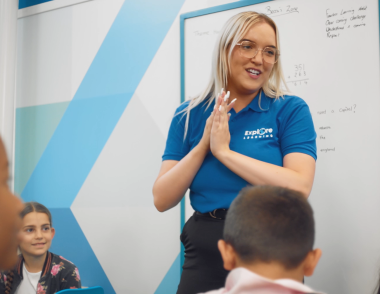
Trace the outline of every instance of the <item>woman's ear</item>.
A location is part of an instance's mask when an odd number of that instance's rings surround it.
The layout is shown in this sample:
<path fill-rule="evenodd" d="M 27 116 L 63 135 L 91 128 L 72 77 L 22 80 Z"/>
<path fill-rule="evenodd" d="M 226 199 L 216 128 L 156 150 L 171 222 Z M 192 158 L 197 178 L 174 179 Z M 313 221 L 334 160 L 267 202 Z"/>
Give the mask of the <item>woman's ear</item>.
<path fill-rule="evenodd" d="M 235 251 L 231 245 L 223 240 L 219 240 L 218 243 L 218 248 L 222 256 L 223 261 L 224 265 L 224 268 L 229 271 L 235 268 L 236 266 L 236 260 L 237 256 L 235 252 Z"/>
<path fill-rule="evenodd" d="M 317 248 L 309 252 L 305 260 L 304 265 L 304 275 L 307 276 L 312 276 L 317 265 L 322 254 L 322 250 Z"/>

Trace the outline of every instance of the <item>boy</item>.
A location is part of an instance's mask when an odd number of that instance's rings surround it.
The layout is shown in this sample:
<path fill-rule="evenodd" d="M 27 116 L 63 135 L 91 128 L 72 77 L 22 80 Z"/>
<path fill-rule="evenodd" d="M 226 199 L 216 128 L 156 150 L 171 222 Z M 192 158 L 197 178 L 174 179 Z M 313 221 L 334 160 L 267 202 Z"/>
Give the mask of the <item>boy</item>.
<path fill-rule="evenodd" d="M 322 253 L 320 249 L 313 249 L 314 237 L 314 222 L 312 208 L 304 197 L 298 192 L 284 188 L 264 186 L 259 186 L 243 189 L 232 203 L 227 215 L 223 235 L 224 239 L 217 243 L 224 262 L 224 269 L 231 270 L 226 281 L 225 288 L 208 292 L 208 294 L 244 294 L 248 293 L 263 294 L 285 293 L 289 294 L 310 293 L 318 293 L 302 284 L 303 276 L 311 276 Z"/>

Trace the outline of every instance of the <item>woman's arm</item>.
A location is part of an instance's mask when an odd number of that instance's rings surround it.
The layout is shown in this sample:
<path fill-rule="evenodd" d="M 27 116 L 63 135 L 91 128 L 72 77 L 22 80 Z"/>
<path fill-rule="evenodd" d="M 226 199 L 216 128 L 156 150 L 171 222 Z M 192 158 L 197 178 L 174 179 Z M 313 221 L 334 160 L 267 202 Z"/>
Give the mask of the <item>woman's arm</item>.
<path fill-rule="evenodd" d="M 154 204 L 158 211 L 162 212 L 174 207 L 181 201 L 186 191 L 190 186 L 194 178 L 197 173 L 210 149 L 210 135 L 216 109 L 211 114 L 206 123 L 202 138 L 197 146 L 191 150 L 188 154 L 179 161 L 173 160 L 167 160 L 163 161 L 159 174 L 154 184 L 153 188 Z M 226 93 L 222 91 L 222 93 L 218 98 L 216 105 L 217 110 L 223 101 L 228 112 L 234 105 L 235 101 L 232 101 L 228 106 L 224 100 Z M 227 115 L 227 121 L 230 119 Z"/>
<path fill-rule="evenodd" d="M 221 152 L 215 155 L 218 159 L 220 161 L 233 172 L 253 185 L 269 185 L 285 187 L 301 192 L 305 197 L 309 196 L 313 184 L 315 169 L 315 159 L 309 155 L 301 153 L 291 153 L 286 155 L 283 160 L 283 167 L 257 160 L 230 150 L 226 152 Z"/>
<path fill-rule="evenodd" d="M 207 118 L 206 124 L 202 138 L 196 147 L 194 148 L 185 156 L 180 161 L 172 160 L 166 160 L 162 162 L 161 168 L 158 176 L 154 184 L 153 188 L 154 204 L 158 211 L 163 212 L 176 206 L 181 200 L 189 187 L 210 149 L 210 136 L 214 115 L 214 110 L 208 119 Z"/>
<path fill-rule="evenodd" d="M 253 185 L 272 185 L 290 188 L 301 192 L 306 198 L 310 194 L 313 182 L 315 170 L 315 159 L 309 155 L 301 153 L 290 153 L 283 157 L 283 167 L 257 160 L 230 150 L 229 146 L 230 140 L 230 135 L 228 125 L 228 118 L 227 113 L 224 109 L 225 106 L 222 103 L 222 109 L 215 114 L 211 135 L 211 150 L 214 156 L 228 168 L 233 172 Z"/>
<path fill-rule="evenodd" d="M 181 200 L 190 185 L 203 162 L 205 157 L 210 149 L 204 147 L 200 144 L 199 144 L 192 150 L 180 161 L 170 160 L 163 161 L 158 177 L 153 186 L 154 204 L 158 211 L 163 212 L 177 205 Z"/>

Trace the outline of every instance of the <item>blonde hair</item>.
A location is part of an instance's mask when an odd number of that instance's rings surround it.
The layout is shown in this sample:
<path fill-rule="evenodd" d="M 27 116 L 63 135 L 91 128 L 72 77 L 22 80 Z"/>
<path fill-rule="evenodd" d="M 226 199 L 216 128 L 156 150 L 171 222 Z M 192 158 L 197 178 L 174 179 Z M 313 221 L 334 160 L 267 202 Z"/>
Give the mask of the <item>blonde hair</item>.
<path fill-rule="evenodd" d="M 217 98 L 218 92 L 222 88 L 226 89 L 228 86 L 228 73 L 230 70 L 230 60 L 232 52 L 235 46 L 253 25 L 260 23 L 267 23 L 274 29 L 276 36 L 277 47 L 280 51 L 279 33 L 278 29 L 274 21 L 264 14 L 251 11 L 247 11 L 238 14 L 230 18 L 223 27 L 220 33 L 213 52 L 212 63 L 212 70 L 210 80 L 206 88 L 196 97 L 190 100 L 189 105 L 179 113 L 185 112 L 183 116 L 186 115 L 186 119 L 184 137 L 185 138 L 187 134 L 190 114 L 190 111 L 204 101 L 208 101 L 207 109 L 213 101 Z M 262 88 L 266 96 L 277 99 L 283 96 L 289 92 L 283 73 L 280 58 L 274 65 L 269 77 Z M 261 94 L 259 100 L 259 106 L 261 101 Z M 282 83 L 285 88 L 283 90 Z M 226 53 L 228 49 L 228 55 Z"/>

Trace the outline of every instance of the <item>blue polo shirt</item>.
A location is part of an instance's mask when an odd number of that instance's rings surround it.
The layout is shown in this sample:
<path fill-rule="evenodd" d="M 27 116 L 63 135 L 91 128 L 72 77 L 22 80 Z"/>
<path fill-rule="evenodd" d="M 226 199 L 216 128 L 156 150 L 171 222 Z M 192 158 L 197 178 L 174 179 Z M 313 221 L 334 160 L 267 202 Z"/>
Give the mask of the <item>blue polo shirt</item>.
<path fill-rule="evenodd" d="M 231 134 L 230 149 L 234 151 L 252 158 L 283 167 L 283 157 L 290 153 L 297 152 L 307 154 L 316 159 L 316 135 L 310 111 L 306 103 L 301 98 L 294 96 L 286 96 L 277 100 L 267 97 L 262 91 L 260 107 L 258 94 L 250 104 L 237 113 L 232 108 L 229 124 L 229 129 Z M 193 209 L 202 213 L 211 211 L 220 208 L 228 208 L 241 189 L 250 184 L 246 181 L 231 171 L 212 155 L 210 150 L 204 161 L 190 186 L 190 199 Z M 184 130 L 186 118 L 181 111 L 189 105 L 188 101 L 179 106 L 171 123 L 164 153 L 163 160 L 174 160 L 179 161 L 191 151 L 201 140 L 207 119 L 214 107 L 214 101 L 207 110 L 207 102 L 202 103 L 191 110 L 187 135 L 184 141 Z"/>

